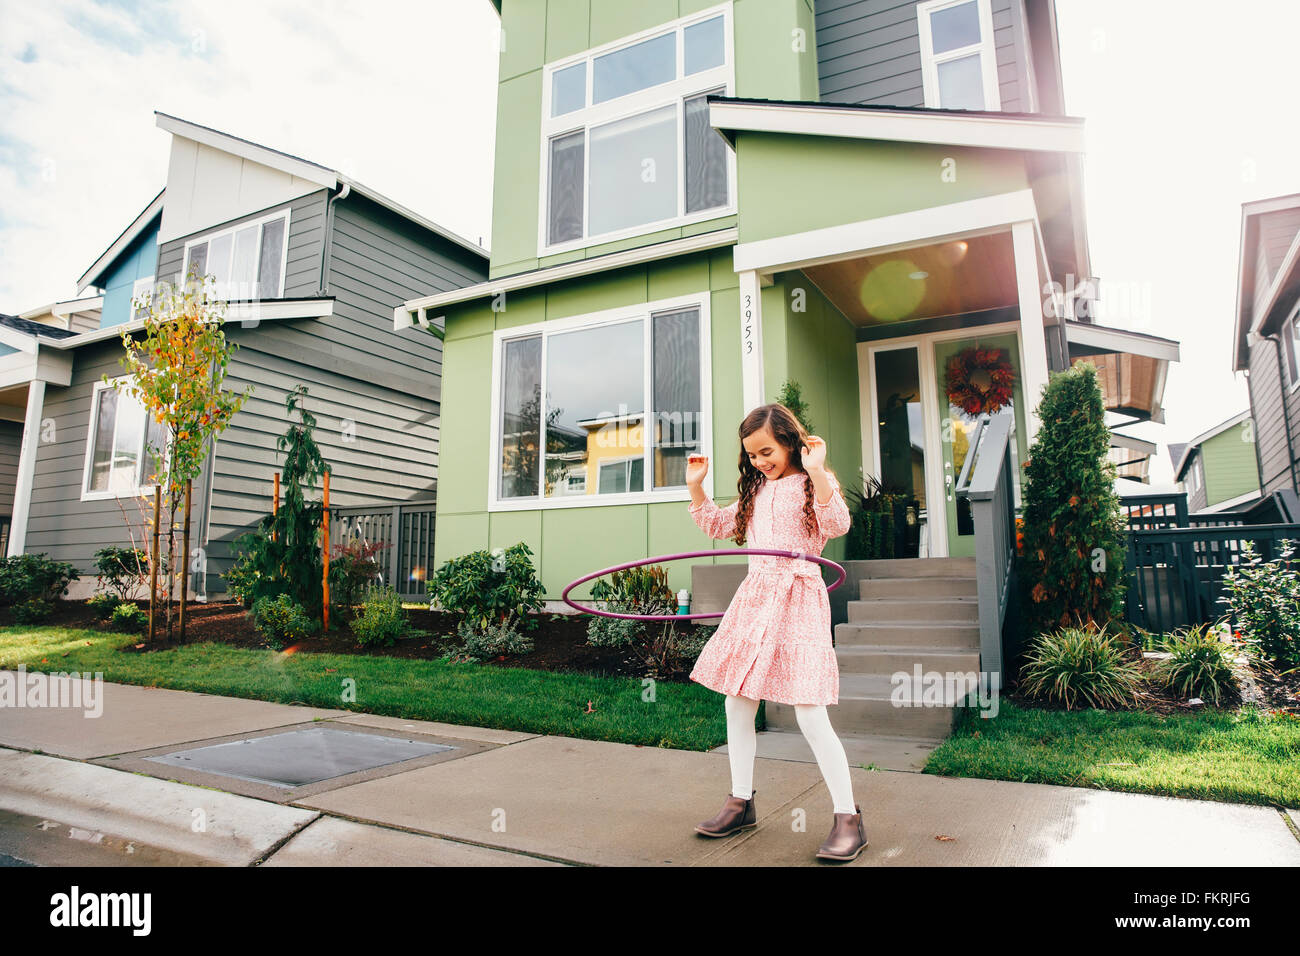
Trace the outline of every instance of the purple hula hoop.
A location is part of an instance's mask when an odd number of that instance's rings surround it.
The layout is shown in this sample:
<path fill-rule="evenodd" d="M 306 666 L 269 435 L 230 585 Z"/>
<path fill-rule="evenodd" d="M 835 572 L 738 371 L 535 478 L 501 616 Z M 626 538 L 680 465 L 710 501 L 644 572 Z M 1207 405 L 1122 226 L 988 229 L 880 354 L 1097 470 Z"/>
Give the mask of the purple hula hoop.
<path fill-rule="evenodd" d="M 836 570 L 839 576 L 835 582 L 827 587 L 828 593 L 841 585 L 847 576 L 845 568 L 832 560 L 808 553 L 788 550 L 739 548 L 722 551 L 712 550 L 686 552 L 652 557 L 599 570 L 570 582 L 562 593 L 562 600 L 579 611 L 595 615 L 623 619 L 655 621 L 664 620 L 689 620 L 724 616 L 726 611 L 694 614 L 644 615 L 620 614 L 597 610 L 579 605 L 568 597 L 569 592 L 581 583 L 618 571 L 659 562 L 667 562 L 694 557 L 716 557 L 720 554 L 770 555 L 811 561 Z"/>

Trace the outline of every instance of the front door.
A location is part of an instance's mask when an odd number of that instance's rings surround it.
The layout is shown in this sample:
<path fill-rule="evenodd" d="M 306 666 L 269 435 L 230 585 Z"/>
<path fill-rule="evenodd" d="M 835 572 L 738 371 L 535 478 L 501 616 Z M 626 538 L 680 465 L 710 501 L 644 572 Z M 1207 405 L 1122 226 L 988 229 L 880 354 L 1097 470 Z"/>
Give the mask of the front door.
<path fill-rule="evenodd" d="M 1021 450 L 1026 447 L 1022 409 L 1024 405 L 1021 375 L 1021 366 L 1016 333 L 1010 332 L 941 341 L 934 343 L 935 377 L 937 381 L 940 434 L 938 466 L 942 468 L 943 512 L 932 507 L 932 520 L 943 520 L 942 515 L 946 514 L 949 557 L 969 557 L 975 554 L 974 530 L 969 503 L 956 495 L 957 487 L 979 416 L 967 412 L 950 401 L 947 372 L 949 360 L 971 348 L 999 350 L 1002 358 L 1009 362 L 1014 374 L 1012 401 L 996 413 L 1011 415 L 1013 419 L 1012 448 L 1013 461 L 1021 462 Z M 977 371 L 971 377 L 972 382 L 982 388 L 988 385 L 987 373 Z M 1020 475 L 1020 468 L 1014 469 L 1016 505 L 1020 502 Z"/>

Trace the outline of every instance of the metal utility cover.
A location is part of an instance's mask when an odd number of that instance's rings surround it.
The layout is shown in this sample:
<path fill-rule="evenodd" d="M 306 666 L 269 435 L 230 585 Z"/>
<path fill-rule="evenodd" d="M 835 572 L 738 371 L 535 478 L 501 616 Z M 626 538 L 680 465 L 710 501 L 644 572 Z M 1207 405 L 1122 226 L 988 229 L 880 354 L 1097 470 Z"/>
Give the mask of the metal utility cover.
<path fill-rule="evenodd" d="M 276 734 L 211 745 L 143 758 L 151 761 L 290 789 L 353 773 L 457 748 L 452 746 L 402 738 L 320 727 L 312 727 Z"/>

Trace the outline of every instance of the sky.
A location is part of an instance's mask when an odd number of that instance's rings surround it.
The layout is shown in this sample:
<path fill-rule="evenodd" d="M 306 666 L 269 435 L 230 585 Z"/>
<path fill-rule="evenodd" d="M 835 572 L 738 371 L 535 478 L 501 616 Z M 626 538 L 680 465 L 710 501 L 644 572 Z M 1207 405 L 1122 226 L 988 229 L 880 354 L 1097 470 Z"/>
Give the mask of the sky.
<path fill-rule="evenodd" d="M 170 135 L 155 126 L 153 110 L 163 111 L 336 169 L 464 236 L 489 247 L 499 22 L 489 0 L 262 2 L 223 0 L 218 4 L 113 0 L 0 0 L 0 311 L 16 313 L 75 294 L 75 281 L 155 195 L 165 180 Z M 1172 366 L 1166 390 L 1166 425 L 1145 424 L 1127 430 L 1162 445 L 1151 474 L 1156 487 L 1173 479 L 1165 444 L 1189 439 L 1248 407 L 1245 378 L 1230 371 L 1241 202 L 1300 191 L 1300 125 L 1294 121 L 1294 42 L 1300 34 L 1300 4 L 1285 0 L 1238 0 L 1227 18 L 1204 0 L 1056 0 L 1067 113 L 1086 119 L 1085 203 L 1094 273 L 1102 279 L 1098 321 L 1180 340 L 1182 361 Z"/>

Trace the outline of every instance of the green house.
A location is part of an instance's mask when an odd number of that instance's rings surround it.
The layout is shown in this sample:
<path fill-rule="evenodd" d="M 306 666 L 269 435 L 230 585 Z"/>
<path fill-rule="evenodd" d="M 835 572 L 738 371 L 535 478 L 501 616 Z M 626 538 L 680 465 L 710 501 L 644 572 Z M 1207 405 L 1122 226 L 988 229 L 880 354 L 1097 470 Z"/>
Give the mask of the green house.
<path fill-rule="evenodd" d="M 1170 445 L 1175 467 L 1175 479 L 1188 495 L 1188 510 L 1190 514 L 1245 511 L 1261 499 L 1261 488 L 1254 420 L 1247 409 L 1184 444 Z"/>

